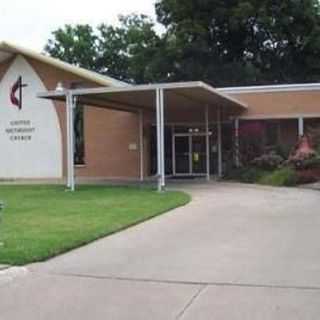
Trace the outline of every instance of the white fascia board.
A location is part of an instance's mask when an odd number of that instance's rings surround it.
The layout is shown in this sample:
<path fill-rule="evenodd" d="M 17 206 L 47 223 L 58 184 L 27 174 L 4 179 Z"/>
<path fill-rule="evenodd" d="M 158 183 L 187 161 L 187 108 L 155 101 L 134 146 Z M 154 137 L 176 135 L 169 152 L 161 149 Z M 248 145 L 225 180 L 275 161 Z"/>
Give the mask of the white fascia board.
<path fill-rule="evenodd" d="M 175 83 L 153 84 L 131 85 L 119 87 L 105 87 L 76 89 L 70 90 L 72 94 L 77 96 L 84 95 L 96 94 L 111 93 L 128 92 L 147 91 L 154 91 L 158 89 L 173 89 L 186 88 L 201 87 L 201 82 L 183 82 L 179 83 Z"/>
<path fill-rule="evenodd" d="M 194 82 L 181 82 L 167 83 L 153 84 L 129 86 L 115 87 L 106 87 L 92 88 L 74 89 L 69 91 L 73 94 L 77 96 L 86 95 L 96 94 L 111 93 L 129 92 L 146 91 L 154 91 L 158 89 L 169 90 L 180 89 L 197 88 L 201 88 L 217 95 L 234 103 L 235 103 L 244 108 L 247 108 L 247 105 L 242 102 L 219 91 L 209 85 L 204 83 L 205 82 L 198 81 Z M 52 93 L 56 96 L 56 93 Z"/>
<path fill-rule="evenodd" d="M 4 42 L 0 42 L 0 51 L 2 51 L 11 54 L 20 54 L 52 66 L 54 67 L 76 75 L 80 77 L 101 85 L 110 86 L 128 86 L 128 84 L 124 82 L 112 78 L 80 67 L 75 66 L 60 60 L 34 51 L 20 46 L 2 41 Z"/>
<path fill-rule="evenodd" d="M 40 98 L 45 98 L 49 99 L 51 98 L 66 97 L 68 90 L 64 90 L 62 91 L 51 91 L 41 92 L 37 94 L 37 97 Z"/>
<path fill-rule="evenodd" d="M 295 119 L 304 118 L 308 119 L 313 118 L 320 118 L 320 113 L 299 113 L 295 114 L 289 114 L 269 115 L 259 115 L 247 116 L 245 115 L 241 116 L 241 115 L 236 118 L 239 118 L 241 120 L 276 120 Z"/>
<path fill-rule="evenodd" d="M 168 90 L 180 89 L 197 88 L 201 88 L 218 96 L 236 104 L 245 109 L 249 108 L 247 105 L 231 96 L 227 95 L 216 90 L 216 89 L 205 83 L 200 81 L 195 82 L 183 82 L 165 83 L 155 84 L 139 85 L 131 86 L 131 85 L 119 87 L 107 87 L 89 88 L 85 88 L 73 89 L 65 91 L 50 91 L 38 94 L 38 97 L 43 98 L 54 98 L 61 97 L 65 96 L 67 91 L 73 95 L 78 96 L 92 95 L 96 94 L 129 92 L 146 91 L 155 91 L 159 89 Z"/>
<path fill-rule="evenodd" d="M 207 84 L 202 82 L 200 82 L 201 86 L 202 87 L 209 91 L 210 91 L 216 94 L 221 97 L 231 101 L 246 109 L 248 109 L 248 105 L 245 103 L 235 98 L 228 95 L 227 96 L 227 92 L 222 92 L 221 90 L 214 88 Z"/>
<path fill-rule="evenodd" d="M 307 83 L 305 84 L 297 84 L 279 85 L 257 86 L 230 87 L 218 88 L 217 90 L 224 93 L 229 94 L 253 93 L 262 93 L 283 92 L 287 92 L 310 91 L 315 91 L 320 90 L 320 83 Z"/>
<path fill-rule="evenodd" d="M 155 84 L 139 85 L 131 86 L 131 85 L 119 87 L 107 87 L 87 88 L 71 89 L 60 91 L 50 91 L 38 93 L 38 98 L 48 98 L 61 97 L 65 96 L 68 92 L 75 96 L 81 96 L 98 94 L 111 93 L 131 92 L 144 91 L 154 91 L 158 89 L 168 89 L 187 88 L 200 87 L 202 83 L 198 82 L 187 82 L 185 83 L 177 83 Z"/>

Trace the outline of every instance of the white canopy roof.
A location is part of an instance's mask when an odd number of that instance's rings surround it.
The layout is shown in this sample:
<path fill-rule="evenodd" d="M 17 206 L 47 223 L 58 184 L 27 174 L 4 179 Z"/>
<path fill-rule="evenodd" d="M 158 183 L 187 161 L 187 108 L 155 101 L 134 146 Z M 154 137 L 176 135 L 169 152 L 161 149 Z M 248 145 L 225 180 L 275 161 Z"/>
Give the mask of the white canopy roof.
<path fill-rule="evenodd" d="M 78 97 L 79 101 L 84 104 L 119 110 L 132 111 L 139 109 L 154 111 L 156 107 L 155 91 L 158 89 L 163 89 L 165 93 L 165 106 L 175 108 L 196 108 L 203 106 L 228 108 L 230 110 L 241 112 L 248 107 L 238 100 L 219 91 L 209 85 L 202 82 L 182 82 L 178 83 L 172 83 L 115 87 L 106 87 L 69 90 L 73 95 Z M 37 95 L 42 98 L 47 98 L 55 100 L 64 100 L 68 91 L 49 91 Z"/>

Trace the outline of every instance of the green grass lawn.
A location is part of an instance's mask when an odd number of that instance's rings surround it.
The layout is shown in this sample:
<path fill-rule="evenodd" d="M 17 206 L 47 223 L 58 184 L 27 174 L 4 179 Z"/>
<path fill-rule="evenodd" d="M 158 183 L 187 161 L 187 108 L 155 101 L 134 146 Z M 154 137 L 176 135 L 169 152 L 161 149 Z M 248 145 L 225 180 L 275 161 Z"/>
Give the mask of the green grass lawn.
<path fill-rule="evenodd" d="M 153 190 L 145 188 L 90 186 L 80 186 L 76 192 L 66 192 L 63 186 L 0 186 L 0 200 L 4 201 L 6 206 L 3 212 L 3 219 L 0 225 L 0 241 L 4 243 L 0 247 L 0 263 L 6 264 L 19 265 L 43 260 L 84 244 L 160 214 L 189 202 L 190 198 L 187 194 L 180 192 L 171 192 L 159 193 Z"/>

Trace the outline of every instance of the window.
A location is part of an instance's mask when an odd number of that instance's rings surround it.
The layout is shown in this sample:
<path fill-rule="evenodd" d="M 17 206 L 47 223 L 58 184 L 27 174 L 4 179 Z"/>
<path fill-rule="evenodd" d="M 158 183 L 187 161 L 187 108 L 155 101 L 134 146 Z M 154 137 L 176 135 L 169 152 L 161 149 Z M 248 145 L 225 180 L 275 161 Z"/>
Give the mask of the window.
<path fill-rule="evenodd" d="M 84 130 L 84 106 L 82 105 L 77 105 L 77 106 L 74 111 L 74 124 L 75 146 L 75 152 L 74 157 L 75 165 L 84 165 L 85 163 L 85 151 Z"/>
<path fill-rule="evenodd" d="M 266 124 L 266 145 L 269 146 L 274 146 L 278 144 L 279 140 L 279 122 L 277 121 L 267 121 Z"/>

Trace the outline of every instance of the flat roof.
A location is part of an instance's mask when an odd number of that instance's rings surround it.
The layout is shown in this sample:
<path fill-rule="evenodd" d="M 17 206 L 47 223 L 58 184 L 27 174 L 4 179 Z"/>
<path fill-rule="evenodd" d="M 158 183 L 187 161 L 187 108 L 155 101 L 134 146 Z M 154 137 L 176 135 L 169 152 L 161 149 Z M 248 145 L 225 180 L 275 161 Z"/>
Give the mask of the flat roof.
<path fill-rule="evenodd" d="M 285 92 L 292 92 L 311 91 L 320 90 L 320 83 L 303 83 L 301 84 L 290 84 L 268 85 L 246 86 L 234 87 L 230 87 L 218 88 L 217 90 L 220 92 L 228 94 L 254 93 L 262 93 Z"/>
<path fill-rule="evenodd" d="M 38 94 L 38 97 L 56 100 L 64 101 L 67 93 L 69 92 L 78 97 L 78 100 L 83 104 L 127 111 L 131 111 L 139 109 L 152 111 L 156 109 L 155 93 L 157 89 L 163 89 L 165 96 L 165 107 L 192 108 L 196 108 L 202 105 L 207 105 L 210 107 L 220 107 L 232 109 L 234 111 L 243 111 L 248 108 L 244 103 L 217 90 L 204 82 L 199 81 L 197 82 L 183 82 L 143 85 L 115 87 L 105 87 L 93 88 L 43 92 Z"/>

